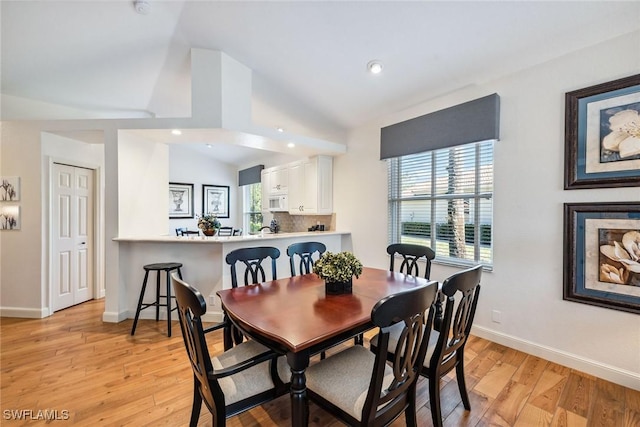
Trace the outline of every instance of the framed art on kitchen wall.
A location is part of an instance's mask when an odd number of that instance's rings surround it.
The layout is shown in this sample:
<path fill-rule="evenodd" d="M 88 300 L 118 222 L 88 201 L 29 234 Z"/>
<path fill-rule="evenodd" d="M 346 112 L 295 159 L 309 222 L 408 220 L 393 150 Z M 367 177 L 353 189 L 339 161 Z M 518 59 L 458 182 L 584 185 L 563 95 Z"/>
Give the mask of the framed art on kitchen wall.
<path fill-rule="evenodd" d="M 203 214 L 213 214 L 220 218 L 229 218 L 229 186 L 209 185 L 203 185 Z"/>
<path fill-rule="evenodd" d="M 169 219 L 188 218 L 194 218 L 194 204 L 193 197 L 194 185 L 186 183 L 169 183 L 169 192 L 168 196 L 169 210 Z"/>

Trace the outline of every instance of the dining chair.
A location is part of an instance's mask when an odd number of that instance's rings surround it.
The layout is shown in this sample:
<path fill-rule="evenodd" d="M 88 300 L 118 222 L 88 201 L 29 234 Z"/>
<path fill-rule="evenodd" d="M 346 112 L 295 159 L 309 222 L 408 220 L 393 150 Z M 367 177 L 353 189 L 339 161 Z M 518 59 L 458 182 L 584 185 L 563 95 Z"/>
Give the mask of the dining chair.
<path fill-rule="evenodd" d="M 437 291 L 437 283 L 433 282 L 410 290 L 385 297 L 374 306 L 371 312 L 372 323 L 379 329 L 377 336 L 380 344 L 373 353 L 362 346 L 352 346 L 312 365 L 305 371 L 308 398 L 350 426 L 378 426 L 387 425 L 404 413 L 407 426 L 416 426 L 416 385 L 426 353 L 434 315 L 433 305 Z M 387 348 L 391 331 L 394 326 L 401 330 L 394 348 L 395 356 L 387 363 Z"/>
<path fill-rule="evenodd" d="M 238 288 L 238 271 L 237 264 L 244 264 L 244 285 L 255 284 L 266 281 L 267 277 L 262 263 L 269 257 L 271 261 L 271 280 L 277 280 L 276 260 L 280 257 L 280 249 L 273 247 L 248 247 L 234 250 L 228 253 L 225 259 L 226 263 L 230 265 L 231 281 L 232 288 Z M 225 349 L 229 349 L 235 344 L 242 342 L 244 338 L 240 331 L 229 322 L 228 326 L 224 330 L 224 337 L 223 335 Z M 225 313 L 225 319 L 227 318 Z"/>
<path fill-rule="evenodd" d="M 297 257 L 299 259 L 298 264 L 298 274 L 308 274 L 313 272 L 313 266 L 314 262 L 313 257 L 316 252 L 320 257 L 326 250 L 326 245 L 320 242 L 301 242 L 289 245 L 286 252 L 289 257 L 290 268 L 292 277 L 297 275 L 295 266 Z"/>
<path fill-rule="evenodd" d="M 472 410 L 466 387 L 464 371 L 464 350 L 473 323 L 479 295 L 482 266 L 478 265 L 451 275 L 445 280 L 439 293 L 446 297 L 446 303 L 441 323 L 434 322 L 434 329 L 430 339 L 425 360 L 420 374 L 429 380 L 429 396 L 433 423 L 434 427 L 441 427 L 443 423 L 441 412 L 440 387 L 440 379 L 455 368 L 456 378 L 463 405 L 466 410 Z M 370 342 L 372 351 L 376 351 L 379 346 L 389 349 L 389 360 L 394 357 L 394 346 L 401 334 L 399 330 L 393 330 L 387 346 L 375 335 Z"/>
<path fill-rule="evenodd" d="M 189 230 L 186 228 L 176 228 L 176 234 L 177 236 L 194 235 L 198 235 L 201 233 L 197 230 Z"/>
<path fill-rule="evenodd" d="M 193 372 L 194 385 L 192 411 L 189 425 L 193 427 L 197 426 L 203 400 L 213 417 L 213 427 L 224 426 L 227 418 L 238 414 L 288 393 L 290 372 L 285 359 L 262 345 L 252 340 L 239 344 L 231 349 L 210 357 L 205 334 L 224 327 L 226 323 L 220 323 L 206 329 L 203 328 L 202 316 L 206 314 L 206 301 L 199 291 L 172 274 L 172 280 L 178 308 L 180 326 L 187 353 Z"/>
<path fill-rule="evenodd" d="M 233 227 L 229 226 L 223 226 L 218 229 L 218 236 L 232 236 L 233 232 Z"/>
<path fill-rule="evenodd" d="M 402 256 L 402 261 L 397 271 L 409 275 L 420 276 L 420 269 L 418 261 L 425 261 L 424 279 L 430 279 L 430 275 L 432 262 L 435 257 L 435 251 L 427 246 L 414 244 L 400 243 L 397 243 L 387 246 L 387 252 L 390 256 L 390 271 L 396 271 L 395 268 L 396 255 Z M 440 324 L 442 316 L 442 305 L 444 300 L 442 295 L 438 295 L 436 302 L 436 312 L 434 321 L 436 325 Z"/>
<path fill-rule="evenodd" d="M 420 276 L 418 260 L 422 260 L 425 261 L 424 279 L 430 279 L 431 263 L 435 257 L 435 253 L 430 247 L 416 244 L 398 243 L 388 245 L 387 252 L 390 256 L 390 271 L 395 271 L 395 259 L 396 255 L 402 256 L 402 261 L 398 270 L 400 272 L 409 275 Z"/>

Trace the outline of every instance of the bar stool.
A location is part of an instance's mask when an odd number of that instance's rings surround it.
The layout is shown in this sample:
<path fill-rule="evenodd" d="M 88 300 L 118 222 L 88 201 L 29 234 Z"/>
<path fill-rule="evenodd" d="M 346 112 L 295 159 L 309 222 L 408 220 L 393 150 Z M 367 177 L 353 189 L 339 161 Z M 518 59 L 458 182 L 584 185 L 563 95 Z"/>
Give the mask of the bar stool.
<path fill-rule="evenodd" d="M 168 336 L 171 337 L 171 311 L 176 310 L 177 307 L 171 308 L 171 299 L 176 297 L 171 295 L 171 290 L 170 271 L 177 270 L 178 275 L 182 280 L 181 270 L 182 264 L 173 262 L 171 263 L 157 263 L 144 265 L 145 274 L 140 294 L 136 312 L 131 332 L 132 337 L 134 335 L 140 312 L 145 309 L 152 306 L 156 307 L 156 321 L 159 321 L 159 307 L 167 307 L 168 332 Z M 156 271 L 156 294 L 155 301 L 150 303 L 143 303 L 148 277 L 150 271 Z M 160 295 L 160 277 L 163 270 L 166 274 L 166 295 Z M 165 303 L 160 302 L 161 297 L 166 299 Z"/>

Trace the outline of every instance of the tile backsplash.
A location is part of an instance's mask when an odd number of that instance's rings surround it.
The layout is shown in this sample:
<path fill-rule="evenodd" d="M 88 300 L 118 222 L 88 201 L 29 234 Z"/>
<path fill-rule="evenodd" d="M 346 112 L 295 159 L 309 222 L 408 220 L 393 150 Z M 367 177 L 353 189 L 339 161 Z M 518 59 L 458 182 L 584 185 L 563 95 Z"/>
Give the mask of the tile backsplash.
<path fill-rule="evenodd" d="M 277 220 L 280 226 L 280 232 L 301 232 L 308 231 L 309 228 L 318 224 L 321 224 L 325 226 L 325 231 L 335 230 L 335 214 L 327 215 L 291 215 L 286 212 L 273 212 L 273 218 Z"/>

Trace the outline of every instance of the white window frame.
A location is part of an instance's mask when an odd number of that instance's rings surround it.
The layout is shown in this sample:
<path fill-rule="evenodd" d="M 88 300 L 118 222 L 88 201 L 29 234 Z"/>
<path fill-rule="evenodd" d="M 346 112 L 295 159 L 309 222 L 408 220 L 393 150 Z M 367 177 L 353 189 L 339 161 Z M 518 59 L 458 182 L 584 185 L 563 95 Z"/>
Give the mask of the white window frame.
<path fill-rule="evenodd" d="M 481 263 L 486 270 L 491 270 L 493 265 L 493 232 L 494 152 L 494 140 L 480 142 L 388 159 L 388 210 L 389 228 L 388 243 L 414 243 L 428 246 L 435 250 L 436 256 L 433 262 L 452 266 L 467 267 Z M 437 201 L 462 200 L 466 203 L 467 209 L 473 200 L 473 212 L 469 211 L 465 217 L 465 224 L 473 224 L 473 243 L 464 245 L 473 248 L 473 259 L 450 256 L 448 249 L 442 250 L 444 239 L 438 239 L 437 224 L 442 225 L 442 219 L 437 219 Z M 436 162 L 438 158 L 447 157 L 451 150 L 456 150 L 472 157 L 475 161 L 473 173 L 473 191 L 448 194 L 438 194 L 435 187 L 444 179 L 448 179 L 446 175 L 437 176 Z M 430 231 L 423 237 L 402 234 L 401 205 L 406 202 L 426 203 L 421 207 L 430 219 L 422 222 L 430 224 Z M 430 170 L 430 178 L 423 181 L 427 184 L 423 188 L 430 188 L 422 194 L 408 196 L 406 190 L 411 187 L 406 182 L 403 188 L 402 165 L 412 163 L 412 167 L 417 168 L 424 164 L 424 170 Z M 486 163 L 481 165 L 481 151 Z M 490 238 L 487 235 L 487 223 L 489 227 Z M 405 195 L 401 194 L 404 187 Z M 466 172 L 470 170 L 467 164 Z M 467 177 L 466 183 L 471 182 Z M 447 248 L 450 244 L 445 242 Z"/>
<path fill-rule="evenodd" d="M 256 186 L 261 187 L 261 183 L 260 182 L 256 183 L 242 186 L 243 202 L 242 210 L 243 212 L 242 218 L 243 226 L 243 233 L 247 234 L 251 233 L 250 224 L 250 219 L 251 215 L 258 214 L 262 214 L 261 210 L 251 211 L 250 208 L 252 205 L 250 198 L 251 196 L 251 187 L 255 185 Z"/>

